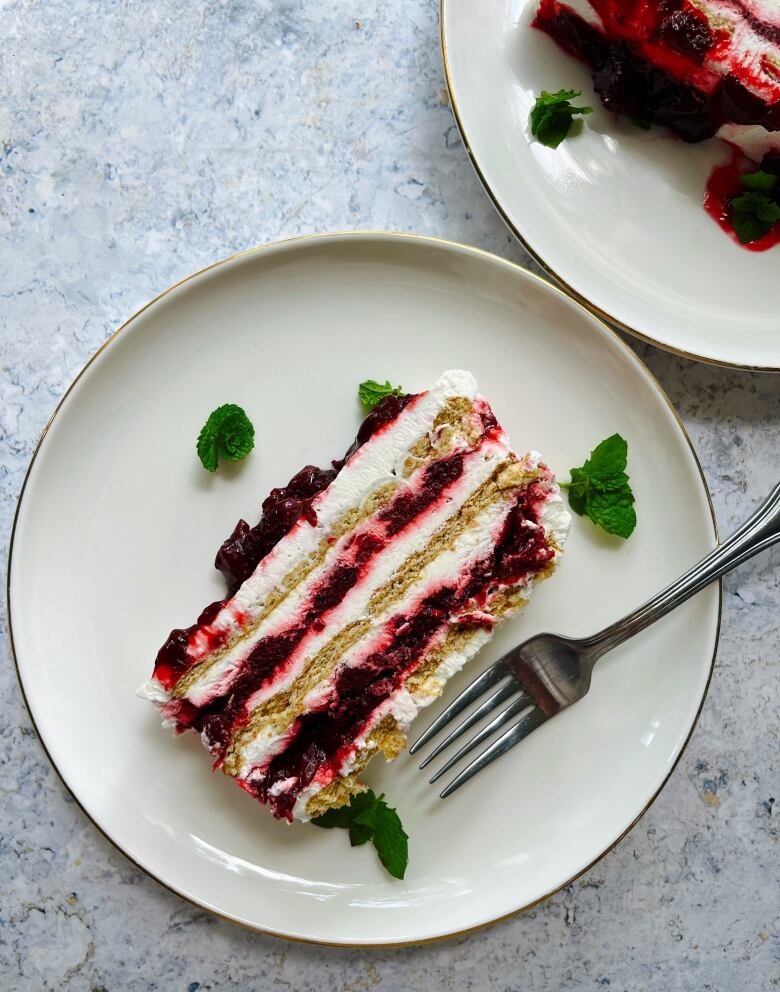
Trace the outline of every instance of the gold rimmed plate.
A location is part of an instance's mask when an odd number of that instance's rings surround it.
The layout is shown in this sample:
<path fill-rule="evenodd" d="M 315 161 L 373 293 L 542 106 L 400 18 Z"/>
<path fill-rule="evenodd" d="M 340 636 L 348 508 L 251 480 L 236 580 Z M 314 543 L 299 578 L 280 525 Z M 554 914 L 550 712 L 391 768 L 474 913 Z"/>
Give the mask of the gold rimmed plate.
<path fill-rule="evenodd" d="M 563 474 L 616 429 L 629 439 L 640 526 L 625 545 L 603 537 L 586 521 L 576 519 L 562 567 L 522 616 L 506 625 L 464 679 L 520 639 L 544 628 L 580 635 L 616 618 L 703 555 L 717 540 L 712 508 L 696 456 L 668 400 L 643 364 L 609 329 L 564 294 L 517 266 L 476 249 L 411 235 L 353 233 L 307 238 L 271 245 L 222 261 L 164 293 L 132 318 L 89 363 L 62 401 L 33 459 L 17 513 L 9 572 L 9 607 L 18 672 L 31 714 L 52 762 L 83 809 L 117 847 L 160 882 L 203 908 L 259 930 L 297 939 L 352 945 L 415 943 L 463 932 L 530 905 L 564 885 L 605 853 L 647 808 L 679 759 L 704 698 L 718 636 L 720 593 L 715 586 L 602 663 L 587 699 L 549 724 L 469 786 L 443 802 L 410 757 L 370 769 L 368 780 L 397 806 L 410 836 L 411 863 L 403 883 L 384 874 L 370 846 L 352 850 L 342 832 L 278 823 L 223 776 L 213 774 L 198 739 L 165 733 L 152 706 L 134 696 L 166 635 L 224 592 L 212 564 L 215 550 L 240 516 L 255 521 L 263 496 L 308 461 L 323 464 L 343 450 L 360 421 L 355 386 L 369 375 L 422 390 L 448 367 L 471 368 L 518 448 L 537 448 Z M 256 424 L 256 448 L 244 464 L 208 477 L 195 458 L 194 441 L 207 413 L 222 402 L 241 403 Z"/>
<path fill-rule="evenodd" d="M 690 146 L 656 128 L 646 132 L 605 112 L 597 97 L 587 68 L 562 52 L 548 36 L 530 26 L 539 0 L 441 0 L 441 33 L 445 70 L 452 105 L 467 149 L 485 188 L 510 228 L 553 278 L 592 311 L 632 334 L 687 357 L 735 367 L 780 371 L 780 319 L 778 315 L 778 247 L 760 253 L 746 250 L 728 238 L 701 206 L 711 168 L 729 158 L 729 148 L 717 139 Z M 540 90 L 582 90 L 578 103 L 594 110 L 556 150 L 532 140 L 528 116 Z"/>

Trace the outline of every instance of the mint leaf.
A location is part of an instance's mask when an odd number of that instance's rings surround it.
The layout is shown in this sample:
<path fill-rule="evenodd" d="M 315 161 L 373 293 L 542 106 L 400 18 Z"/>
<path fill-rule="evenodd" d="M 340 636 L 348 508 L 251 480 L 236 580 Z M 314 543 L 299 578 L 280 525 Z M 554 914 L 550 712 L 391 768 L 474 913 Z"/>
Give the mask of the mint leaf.
<path fill-rule="evenodd" d="M 633 506 L 634 498 L 629 487 L 625 486 L 625 490 L 615 492 L 595 493 L 590 496 L 587 505 L 587 514 L 593 522 L 609 533 L 627 539 L 636 527 L 636 513 Z"/>
<path fill-rule="evenodd" d="M 360 846 L 371 840 L 374 834 L 374 830 L 371 826 L 353 822 L 349 827 L 349 837 L 351 846 Z"/>
<path fill-rule="evenodd" d="M 594 449 L 582 467 L 582 471 L 594 480 L 601 480 L 621 473 L 626 479 L 627 456 L 628 446 L 626 440 L 618 434 L 614 434 L 603 441 Z"/>
<path fill-rule="evenodd" d="M 337 827 L 348 829 L 352 847 L 363 845 L 371 839 L 382 864 L 390 874 L 399 879 L 403 879 L 408 862 L 408 839 L 396 810 L 388 806 L 383 795 L 377 796 L 369 789 L 353 797 L 349 805 L 328 811 L 310 822 L 326 829 Z"/>
<path fill-rule="evenodd" d="M 733 227 L 739 241 L 743 244 L 749 244 L 761 240 L 768 232 L 772 228 L 759 219 L 748 213 L 740 214 L 735 212 L 733 216 Z"/>
<path fill-rule="evenodd" d="M 408 862 L 408 836 L 404 830 L 399 816 L 396 810 L 390 807 L 384 802 L 384 798 L 380 796 L 374 809 L 372 817 L 374 830 L 373 842 L 381 862 L 387 871 L 393 876 L 403 880 Z M 369 815 L 365 812 L 360 819 Z"/>
<path fill-rule="evenodd" d="M 569 502 L 573 511 L 579 515 L 586 516 L 607 532 L 625 538 L 629 537 L 636 525 L 636 514 L 634 508 L 634 498 L 626 472 L 628 447 L 626 440 L 617 433 L 599 443 L 581 467 L 571 469 L 571 479 L 567 486 Z"/>
<path fill-rule="evenodd" d="M 580 515 L 585 515 L 589 485 L 588 477 L 585 471 L 581 469 L 571 469 L 571 480 L 568 486 L 568 494 L 570 505 L 575 512 Z"/>
<path fill-rule="evenodd" d="M 771 231 L 776 223 L 780 218 L 780 206 L 767 195 L 756 192 L 747 192 L 731 199 L 730 203 L 733 213 L 733 224 L 735 232 L 741 243 L 746 244 L 759 240 Z"/>
<path fill-rule="evenodd" d="M 358 393 L 360 402 L 367 411 L 370 411 L 389 395 L 395 395 L 399 396 L 403 395 L 403 388 L 399 386 L 393 387 L 389 380 L 382 384 L 374 380 L 366 380 L 359 385 Z"/>
<path fill-rule="evenodd" d="M 216 472 L 218 464 L 218 450 L 216 438 L 215 434 L 204 434 L 205 428 L 199 437 L 197 443 L 197 452 L 203 466 L 208 471 L 213 473 Z"/>
<path fill-rule="evenodd" d="M 772 223 L 780 218 L 780 206 L 764 194 L 748 192 L 733 199 L 731 205 L 735 211 L 748 211 L 754 214 L 758 219 Z"/>
<path fill-rule="evenodd" d="M 530 119 L 532 135 L 543 144 L 556 149 L 568 134 L 572 124 L 574 115 L 583 115 L 592 113 L 592 107 L 573 107 L 569 101 L 581 95 L 581 91 L 561 90 L 551 94 L 543 89 L 530 113 Z"/>
<path fill-rule="evenodd" d="M 754 173 L 741 176 L 740 181 L 743 188 L 749 191 L 755 192 L 770 196 L 774 193 L 777 183 L 778 177 L 770 173 L 763 171 L 758 171 Z"/>
<path fill-rule="evenodd" d="M 218 466 L 219 457 L 234 461 L 241 460 L 247 456 L 254 446 L 254 427 L 242 408 L 234 404 L 225 404 L 212 412 L 200 433 L 197 442 L 197 453 L 204 467 L 210 472 L 215 472 Z"/>

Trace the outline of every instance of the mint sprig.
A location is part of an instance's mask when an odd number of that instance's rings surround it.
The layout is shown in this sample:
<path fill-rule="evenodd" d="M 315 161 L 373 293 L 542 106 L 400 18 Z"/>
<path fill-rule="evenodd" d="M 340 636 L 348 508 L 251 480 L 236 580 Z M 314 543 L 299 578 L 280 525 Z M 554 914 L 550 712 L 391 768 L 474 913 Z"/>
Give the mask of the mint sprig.
<path fill-rule="evenodd" d="M 777 176 L 762 170 L 746 174 L 740 176 L 740 185 L 746 192 L 732 198 L 729 203 L 732 213 L 732 224 L 739 241 L 745 245 L 759 240 L 769 233 L 780 218 L 780 182 Z"/>
<path fill-rule="evenodd" d="M 246 457 L 254 446 L 254 427 L 242 408 L 234 404 L 225 404 L 214 410 L 209 416 L 197 439 L 197 453 L 205 469 L 210 472 L 216 472 L 220 458 L 233 461 L 239 461 Z"/>
<path fill-rule="evenodd" d="M 562 487 L 567 489 L 570 506 L 575 513 L 588 517 L 608 533 L 628 538 L 636 527 L 636 514 L 634 508 L 634 498 L 626 472 L 628 444 L 619 434 L 614 434 L 600 443 L 581 467 L 571 469 L 571 481 Z"/>
<path fill-rule="evenodd" d="M 349 830 L 350 846 L 360 846 L 371 840 L 384 867 L 394 878 L 403 879 L 408 862 L 408 839 L 396 810 L 388 806 L 383 795 L 377 796 L 369 789 L 352 797 L 350 805 L 330 810 L 311 820 L 313 824 L 326 829 L 341 828 Z"/>
<path fill-rule="evenodd" d="M 358 393 L 359 399 L 366 411 L 370 411 L 388 396 L 392 395 L 401 396 L 404 392 L 401 386 L 392 386 L 388 379 L 383 384 L 371 379 L 362 382 L 359 386 Z"/>
<path fill-rule="evenodd" d="M 761 239 L 771 231 L 780 218 L 780 207 L 775 199 L 764 193 L 749 191 L 731 199 L 730 204 L 732 210 L 734 230 L 740 242 L 744 244 L 748 244 Z M 747 177 L 742 177 L 743 186 Z"/>
<path fill-rule="evenodd" d="M 556 149 L 569 133 L 575 115 L 584 115 L 592 113 L 592 107 L 573 107 L 569 101 L 581 95 L 581 91 L 562 90 L 552 93 L 542 90 L 530 114 L 531 131 L 533 136 L 544 145 Z"/>

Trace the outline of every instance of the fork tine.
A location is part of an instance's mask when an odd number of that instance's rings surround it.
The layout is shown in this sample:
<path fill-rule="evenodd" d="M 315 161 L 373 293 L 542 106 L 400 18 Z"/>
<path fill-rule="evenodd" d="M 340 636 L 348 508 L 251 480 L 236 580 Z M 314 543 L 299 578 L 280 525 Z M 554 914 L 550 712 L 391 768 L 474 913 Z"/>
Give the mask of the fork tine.
<path fill-rule="evenodd" d="M 447 723 L 461 712 L 481 695 L 496 684 L 510 672 L 504 660 L 498 660 L 472 682 L 423 733 L 409 749 L 411 754 L 416 753 L 420 748 L 434 737 Z"/>
<path fill-rule="evenodd" d="M 462 771 L 458 774 L 440 794 L 440 798 L 447 798 L 480 771 L 517 744 L 548 719 L 538 706 L 527 713 L 512 727 L 490 745 Z"/>
<path fill-rule="evenodd" d="M 425 767 L 439 754 L 466 731 L 499 705 L 520 691 L 522 689 L 514 679 L 510 679 L 506 684 L 502 685 L 461 722 L 454 730 L 450 732 L 420 764 L 421 769 Z"/>
<path fill-rule="evenodd" d="M 523 693 L 518 699 L 514 700 L 498 714 L 483 728 L 462 746 L 453 756 L 449 758 L 443 766 L 436 771 L 430 780 L 431 784 L 438 780 L 442 775 L 456 764 L 468 753 L 485 740 L 491 736 L 511 719 L 533 705 L 533 698 L 528 693 Z"/>

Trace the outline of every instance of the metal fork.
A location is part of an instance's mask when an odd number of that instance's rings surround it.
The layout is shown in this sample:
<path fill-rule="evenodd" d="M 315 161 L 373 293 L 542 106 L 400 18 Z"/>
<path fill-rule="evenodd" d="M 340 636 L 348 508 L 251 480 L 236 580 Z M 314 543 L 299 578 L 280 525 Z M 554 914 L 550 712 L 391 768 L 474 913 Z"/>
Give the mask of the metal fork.
<path fill-rule="evenodd" d="M 493 664 L 463 691 L 411 746 L 412 755 L 429 742 L 459 714 L 490 690 L 495 690 L 471 712 L 420 764 L 424 767 L 468 730 L 503 703 L 508 703 L 429 779 L 433 783 L 464 757 L 507 725 L 507 729 L 466 766 L 439 794 L 445 798 L 555 715 L 583 698 L 589 690 L 594 666 L 603 655 L 669 613 L 712 582 L 761 551 L 780 541 L 780 483 L 755 512 L 734 534 L 678 579 L 630 614 L 591 637 L 576 639 L 550 634 L 537 635 L 509 652 Z"/>

